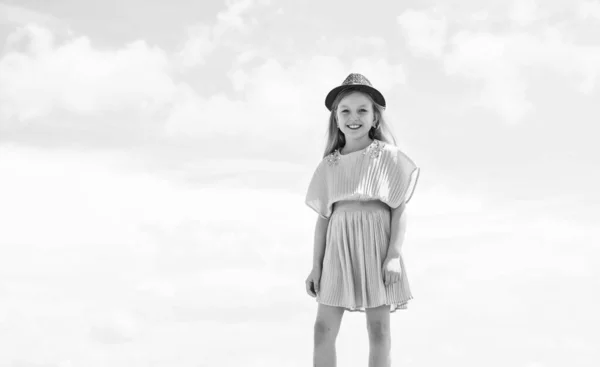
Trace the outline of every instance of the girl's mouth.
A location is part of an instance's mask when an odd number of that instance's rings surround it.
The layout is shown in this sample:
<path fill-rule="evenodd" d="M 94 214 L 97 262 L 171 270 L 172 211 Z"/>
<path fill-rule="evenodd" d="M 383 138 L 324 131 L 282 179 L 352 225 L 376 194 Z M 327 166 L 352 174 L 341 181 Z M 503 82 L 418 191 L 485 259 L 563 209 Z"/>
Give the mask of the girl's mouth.
<path fill-rule="evenodd" d="M 351 125 L 347 125 L 347 127 L 353 130 L 356 130 L 360 128 L 361 127 L 363 126 L 359 124 L 353 124 Z"/>

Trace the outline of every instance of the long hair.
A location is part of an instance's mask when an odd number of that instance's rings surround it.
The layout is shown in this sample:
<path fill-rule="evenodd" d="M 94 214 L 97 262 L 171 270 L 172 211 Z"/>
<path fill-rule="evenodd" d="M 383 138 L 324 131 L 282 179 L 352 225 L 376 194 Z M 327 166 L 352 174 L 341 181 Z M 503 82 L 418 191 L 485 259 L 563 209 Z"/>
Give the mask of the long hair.
<path fill-rule="evenodd" d="M 323 158 L 332 153 L 336 150 L 344 147 L 346 142 L 344 134 L 341 131 L 337 126 L 337 119 L 336 114 L 340 100 L 349 94 L 357 91 L 364 94 L 372 102 L 375 121 L 368 134 L 371 139 L 375 139 L 395 145 L 397 145 L 396 140 L 392 131 L 385 118 L 385 107 L 381 106 L 374 102 L 370 95 L 354 88 L 350 87 L 345 89 L 338 94 L 333 103 L 329 119 L 329 124 L 327 134 L 327 140 L 324 153 Z M 377 128 L 373 127 L 378 126 Z"/>

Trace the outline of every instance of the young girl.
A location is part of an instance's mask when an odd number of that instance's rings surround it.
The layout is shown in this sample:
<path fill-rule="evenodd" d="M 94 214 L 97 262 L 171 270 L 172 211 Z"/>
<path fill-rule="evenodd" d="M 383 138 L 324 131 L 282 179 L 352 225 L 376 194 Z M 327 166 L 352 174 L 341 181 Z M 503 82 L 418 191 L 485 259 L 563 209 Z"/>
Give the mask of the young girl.
<path fill-rule="evenodd" d="M 306 281 L 306 291 L 319 302 L 314 331 L 314 366 L 332 367 L 336 365 L 335 343 L 344 310 L 366 312 L 368 334 L 370 343 L 369 366 L 390 366 L 390 314 L 398 309 L 406 309 L 408 302 L 412 297 L 401 251 L 406 225 L 405 205 L 411 198 L 420 170 L 411 159 L 396 146 L 396 142 L 382 114 L 386 104 L 384 97 L 363 75 L 353 73 L 348 76 L 341 85 L 332 89 L 325 99 L 326 107 L 331 111 L 325 155 L 315 171 L 307 191 L 305 203 L 319 214 L 315 231 L 313 268 Z"/>

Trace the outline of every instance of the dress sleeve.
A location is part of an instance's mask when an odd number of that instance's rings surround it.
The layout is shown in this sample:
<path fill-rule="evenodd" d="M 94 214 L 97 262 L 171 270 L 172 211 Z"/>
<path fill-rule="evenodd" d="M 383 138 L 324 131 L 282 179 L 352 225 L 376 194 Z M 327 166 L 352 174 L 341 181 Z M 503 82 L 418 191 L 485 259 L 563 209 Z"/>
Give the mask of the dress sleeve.
<path fill-rule="evenodd" d="M 414 192 L 420 173 L 420 169 L 411 158 L 407 156 L 404 152 L 397 150 L 393 156 L 394 166 L 391 171 L 392 179 L 392 183 L 390 193 L 390 207 L 395 208 L 399 207 L 403 203 L 408 203 Z"/>
<path fill-rule="evenodd" d="M 328 187 L 325 172 L 325 167 L 322 161 L 318 166 L 315 171 L 309 184 L 305 200 L 306 205 L 313 209 L 316 212 L 323 218 L 325 219 L 329 218 L 330 214 L 328 208 L 329 208 L 328 199 Z"/>

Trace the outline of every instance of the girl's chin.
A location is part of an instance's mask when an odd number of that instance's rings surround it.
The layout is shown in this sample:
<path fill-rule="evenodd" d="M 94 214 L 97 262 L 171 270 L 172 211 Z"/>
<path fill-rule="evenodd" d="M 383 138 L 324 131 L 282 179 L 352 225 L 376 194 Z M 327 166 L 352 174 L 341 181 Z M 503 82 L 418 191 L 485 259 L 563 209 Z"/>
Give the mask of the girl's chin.
<path fill-rule="evenodd" d="M 347 139 L 350 139 L 356 141 L 363 141 L 364 138 L 368 136 L 368 133 L 364 132 L 356 132 L 346 133 L 345 135 Z"/>

